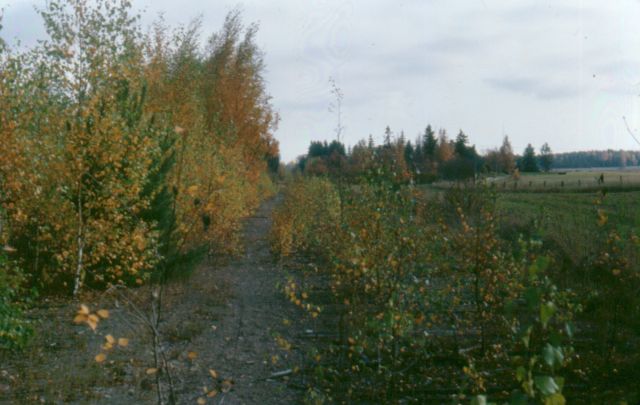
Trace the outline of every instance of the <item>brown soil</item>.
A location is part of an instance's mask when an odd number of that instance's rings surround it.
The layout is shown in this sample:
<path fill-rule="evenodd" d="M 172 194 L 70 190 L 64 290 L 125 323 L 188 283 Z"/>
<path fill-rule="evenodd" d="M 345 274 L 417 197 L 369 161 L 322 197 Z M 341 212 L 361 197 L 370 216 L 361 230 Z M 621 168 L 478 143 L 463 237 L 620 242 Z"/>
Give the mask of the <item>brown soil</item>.
<path fill-rule="evenodd" d="M 208 404 L 277 404 L 301 402 L 304 391 L 293 386 L 301 377 L 295 373 L 289 376 L 271 378 L 273 373 L 291 369 L 302 363 L 303 351 L 296 339 L 304 326 L 287 320 L 301 319 L 299 310 L 287 301 L 280 287 L 285 279 L 284 270 L 274 262 L 270 253 L 267 237 L 271 223 L 270 214 L 276 199 L 264 203 L 254 216 L 246 219 L 244 234 L 244 253 L 223 263 L 216 259 L 200 266 L 187 281 L 173 283 L 168 287 L 163 303 L 162 340 L 173 379 L 178 403 L 195 404 L 204 394 L 204 388 L 218 390 L 217 396 L 205 398 Z M 74 325 L 72 321 L 79 301 L 45 299 L 28 314 L 34 321 L 36 336 L 24 353 L 0 354 L 0 403 L 79 403 L 122 404 L 157 403 L 155 376 L 146 373 L 153 365 L 152 346 L 144 325 L 133 316 L 131 308 L 112 296 L 93 295 L 80 299 L 94 310 L 105 308 L 110 310 L 111 316 L 100 323 L 95 334 L 85 325 Z M 129 338 L 129 346 L 108 351 L 107 360 L 99 365 L 94 359 L 107 335 Z M 140 289 L 126 293 L 144 309 L 149 290 Z M 277 343 L 276 336 L 280 336 L 293 345 L 288 350 Z M 211 376 L 208 370 L 215 370 L 218 376 L 217 382 Z"/>

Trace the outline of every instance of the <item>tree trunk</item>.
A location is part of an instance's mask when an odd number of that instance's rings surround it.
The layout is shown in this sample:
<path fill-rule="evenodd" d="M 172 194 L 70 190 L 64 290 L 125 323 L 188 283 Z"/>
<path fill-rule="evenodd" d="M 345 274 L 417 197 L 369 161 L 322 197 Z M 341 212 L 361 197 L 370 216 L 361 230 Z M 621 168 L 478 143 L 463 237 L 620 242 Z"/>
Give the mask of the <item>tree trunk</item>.
<path fill-rule="evenodd" d="M 80 185 L 78 193 L 78 224 L 77 243 L 78 247 L 77 256 L 77 266 L 74 281 L 73 297 L 77 296 L 81 287 L 84 277 L 83 259 L 84 247 L 84 222 L 82 204 L 82 190 Z"/>

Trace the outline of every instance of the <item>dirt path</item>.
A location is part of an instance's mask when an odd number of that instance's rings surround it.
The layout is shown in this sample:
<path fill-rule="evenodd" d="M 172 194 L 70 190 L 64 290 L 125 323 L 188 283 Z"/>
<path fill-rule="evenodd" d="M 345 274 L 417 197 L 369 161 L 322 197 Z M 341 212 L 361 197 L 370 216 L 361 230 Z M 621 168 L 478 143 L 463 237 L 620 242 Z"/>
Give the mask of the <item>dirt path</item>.
<path fill-rule="evenodd" d="M 171 298 L 180 300 L 179 306 L 185 308 L 170 312 L 174 315 L 167 320 L 168 328 L 179 327 L 182 321 L 175 316 L 193 310 L 204 318 L 197 322 L 209 325 L 183 348 L 197 352 L 198 356 L 189 372 L 188 383 L 182 388 L 183 394 L 199 390 L 211 380 L 207 369 L 215 369 L 221 380 L 232 379 L 234 384 L 231 391 L 222 396 L 224 403 L 269 404 L 298 403 L 300 392 L 288 388 L 285 381 L 269 379 L 271 373 L 295 367 L 296 352 L 283 350 L 276 344 L 276 336 L 281 336 L 290 341 L 291 328 L 285 326 L 282 321 L 292 315 L 293 308 L 284 298 L 282 291 L 279 287 L 285 276 L 272 259 L 267 238 L 271 223 L 270 214 L 276 201 L 272 200 L 267 202 L 251 217 L 246 220 L 244 235 L 245 252 L 241 257 L 234 259 L 224 266 L 204 266 L 187 282 L 186 290 Z M 228 292 L 225 302 L 216 301 L 215 296 L 218 291 Z M 201 383 L 197 384 L 199 374 Z"/>
<path fill-rule="evenodd" d="M 293 333 L 301 327 L 284 320 L 300 318 L 298 310 L 286 300 L 279 285 L 286 279 L 282 269 L 273 262 L 267 238 L 271 223 L 270 214 L 277 201 L 273 199 L 264 203 L 252 217 L 246 219 L 244 230 L 244 253 L 239 257 L 227 259 L 227 264 L 206 263 L 199 267 L 188 280 L 170 285 L 164 300 L 163 340 L 179 403 L 193 404 L 204 395 L 204 388 L 218 390 L 217 396 L 205 398 L 208 404 L 281 404 L 300 402 L 303 390 L 291 388 L 288 378 L 270 378 L 274 372 L 292 369 L 302 361 Z M 0 403 L 84 403 L 123 404 L 156 403 L 155 378 L 145 372 L 153 364 L 149 341 L 141 326 L 131 325 L 131 314 L 112 300 L 84 298 L 93 309 L 107 305 L 113 315 L 101 324 L 95 334 L 83 326 L 74 325 L 71 320 L 79 302 L 48 301 L 30 314 L 37 323 L 37 336 L 24 354 L 6 356 L 0 359 Z M 110 352 L 106 362 L 98 364 L 93 360 L 107 334 L 130 337 L 130 346 Z M 284 348 L 276 342 L 279 335 L 293 346 Z M 218 377 L 215 382 L 208 370 L 215 370 Z"/>

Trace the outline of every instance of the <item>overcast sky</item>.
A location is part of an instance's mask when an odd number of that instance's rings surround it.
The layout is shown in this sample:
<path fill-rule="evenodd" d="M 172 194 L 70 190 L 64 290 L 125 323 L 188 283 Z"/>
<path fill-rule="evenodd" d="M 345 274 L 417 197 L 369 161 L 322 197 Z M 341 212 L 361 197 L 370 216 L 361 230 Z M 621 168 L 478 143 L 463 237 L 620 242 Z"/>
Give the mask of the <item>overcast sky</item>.
<path fill-rule="evenodd" d="M 499 145 L 504 134 L 508 134 L 517 153 L 530 142 L 537 148 L 547 141 L 555 152 L 591 149 L 639 149 L 625 128 L 624 115 L 633 130 L 640 130 L 640 0 L 501 1 L 491 0 L 384 0 L 272 0 L 233 1 L 221 0 L 132 0 L 135 8 L 146 11 L 142 22 L 149 23 L 162 11 L 170 24 L 185 23 L 202 13 L 205 36 L 219 29 L 227 12 L 240 4 L 246 22 L 259 22 L 260 28 L 257 41 L 266 54 L 268 90 L 282 121 L 276 134 L 284 162 L 304 153 L 311 140 L 335 138 L 336 116 L 328 110 L 332 100 L 328 78 L 333 77 L 344 94 L 343 110 L 344 140 L 350 145 L 371 134 L 379 141 L 387 124 L 397 135 L 402 129 L 411 140 L 429 123 L 454 135 L 462 128 L 481 152 Z M 10 42 L 18 38 L 27 46 L 44 34 L 33 8 L 45 0 L 0 0 L 4 13 L 2 36 Z"/>

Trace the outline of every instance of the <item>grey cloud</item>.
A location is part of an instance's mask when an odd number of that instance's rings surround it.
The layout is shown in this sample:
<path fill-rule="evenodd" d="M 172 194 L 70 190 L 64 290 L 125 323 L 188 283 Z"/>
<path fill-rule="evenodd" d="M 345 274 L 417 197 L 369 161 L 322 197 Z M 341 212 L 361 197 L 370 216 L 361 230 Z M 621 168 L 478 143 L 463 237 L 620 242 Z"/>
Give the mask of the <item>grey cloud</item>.
<path fill-rule="evenodd" d="M 516 93 L 533 96 L 540 99 L 550 100 L 575 97 L 581 94 L 582 90 L 579 86 L 569 83 L 548 83 L 541 79 L 527 77 L 513 78 L 504 77 L 506 78 L 489 78 L 484 81 L 492 87 Z"/>
<path fill-rule="evenodd" d="M 287 66 L 287 74 L 277 74 L 277 83 L 286 82 L 291 83 L 291 79 L 295 79 L 295 89 L 290 88 L 287 97 L 281 99 L 285 106 L 297 109 L 312 109 L 323 104 L 316 101 L 328 91 L 328 78 L 333 75 L 339 83 L 347 84 L 351 87 L 359 87 L 368 90 L 349 95 L 349 105 L 358 105 L 370 100 L 369 92 L 383 84 L 387 87 L 402 88 L 407 83 L 422 82 L 427 75 L 434 75 L 441 70 L 440 61 L 423 52 L 416 52 L 414 48 L 401 49 L 383 53 L 372 47 L 366 49 L 356 48 L 341 58 L 330 57 L 323 48 L 309 47 L 298 53 L 279 53 L 270 57 L 270 65 Z M 332 71 L 337 65 L 338 75 Z"/>
<path fill-rule="evenodd" d="M 440 61 L 431 57 L 427 54 L 421 53 L 417 53 L 413 50 L 408 49 L 404 51 L 398 51 L 386 54 L 374 54 L 363 56 L 359 59 L 350 59 L 345 69 L 348 76 L 346 79 L 356 80 L 377 81 L 391 81 L 397 78 L 410 79 L 419 79 L 427 74 L 434 74 L 440 70 Z"/>

